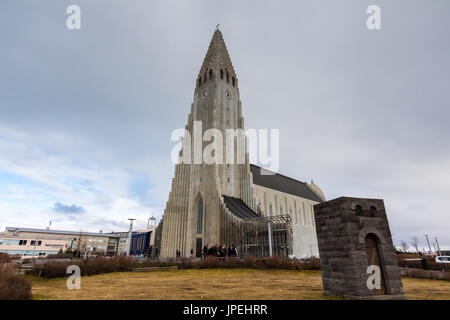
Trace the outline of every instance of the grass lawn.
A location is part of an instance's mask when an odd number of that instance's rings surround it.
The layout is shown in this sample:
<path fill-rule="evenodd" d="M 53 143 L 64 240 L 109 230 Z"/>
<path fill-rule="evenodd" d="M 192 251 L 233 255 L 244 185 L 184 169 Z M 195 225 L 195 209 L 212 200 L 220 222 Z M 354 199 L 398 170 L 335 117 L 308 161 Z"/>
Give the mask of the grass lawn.
<path fill-rule="evenodd" d="M 282 300 L 323 299 L 331 299 L 322 295 L 322 284 L 320 271 L 295 271 L 273 270 L 231 269 L 198 269 L 196 270 L 187 270 L 134 273 L 130 272 L 122 273 L 113 273 L 86 277 L 82 277 L 80 290 L 68 290 L 66 286 L 66 279 L 54 279 L 48 280 L 27 276 L 32 282 L 33 299 L 177 299 L 228 299 L 232 300 L 247 299 L 277 299 Z M 410 299 L 450 299 L 450 281 L 432 280 L 409 278 L 403 278 L 404 289 Z"/>

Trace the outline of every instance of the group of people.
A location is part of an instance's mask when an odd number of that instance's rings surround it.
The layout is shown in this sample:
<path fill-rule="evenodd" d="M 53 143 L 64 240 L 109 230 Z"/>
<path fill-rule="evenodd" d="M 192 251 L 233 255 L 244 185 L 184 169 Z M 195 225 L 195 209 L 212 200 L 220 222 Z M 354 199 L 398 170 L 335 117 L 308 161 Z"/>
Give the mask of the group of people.
<path fill-rule="evenodd" d="M 238 255 L 238 250 L 233 243 L 232 245 L 227 247 L 221 244 L 219 245 L 215 244 L 215 245 L 210 246 L 207 244 L 202 248 L 197 248 L 196 256 L 198 257 L 202 256 L 204 260 L 205 259 L 210 256 L 215 257 L 219 257 L 223 258 L 228 257 L 237 257 Z M 176 252 L 176 258 L 181 258 L 181 251 L 177 249 Z M 194 249 L 190 249 L 190 258 L 194 257 Z"/>
<path fill-rule="evenodd" d="M 238 255 L 238 251 L 234 244 L 233 244 L 227 248 L 227 247 L 221 244 L 219 245 L 216 244 L 212 246 L 208 246 L 208 244 L 207 244 L 203 247 L 202 254 L 203 258 L 205 258 L 209 256 L 220 257 L 235 257 Z"/>

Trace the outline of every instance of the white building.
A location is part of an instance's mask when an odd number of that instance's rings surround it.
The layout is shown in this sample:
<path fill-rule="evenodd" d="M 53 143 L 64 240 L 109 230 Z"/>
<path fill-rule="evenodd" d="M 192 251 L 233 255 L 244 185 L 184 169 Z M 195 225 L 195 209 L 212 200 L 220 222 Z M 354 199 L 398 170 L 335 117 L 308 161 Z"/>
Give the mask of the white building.
<path fill-rule="evenodd" d="M 94 254 L 99 253 L 112 255 L 117 253 L 119 235 L 100 232 L 96 233 L 90 232 L 41 229 L 14 227 L 6 227 L 5 231 L 0 233 L 0 252 L 25 257 L 33 257 L 46 256 L 50 254 L 56 254 L 60 252 L 73 251 L 77 250 L 83 253 L 90 254 Z"/>

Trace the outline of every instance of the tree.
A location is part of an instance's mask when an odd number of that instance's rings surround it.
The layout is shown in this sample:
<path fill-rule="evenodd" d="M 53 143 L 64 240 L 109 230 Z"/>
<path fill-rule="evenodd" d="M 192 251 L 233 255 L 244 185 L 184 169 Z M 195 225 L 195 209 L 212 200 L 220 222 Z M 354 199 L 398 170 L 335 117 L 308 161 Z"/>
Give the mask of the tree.
<path fill-rule="evenodd" d="M 415 236 L 411 238 L 411 244 L 415 249 L 417 252 L 418 254 L 419 252 L 419 238 Z"/>
<path fill-rule="evenodd" d="M 408 243 L 406 241 L 402 240 L 401 243 L 401 248 L 404 253 L 407 253 L 409 248 Z"/>

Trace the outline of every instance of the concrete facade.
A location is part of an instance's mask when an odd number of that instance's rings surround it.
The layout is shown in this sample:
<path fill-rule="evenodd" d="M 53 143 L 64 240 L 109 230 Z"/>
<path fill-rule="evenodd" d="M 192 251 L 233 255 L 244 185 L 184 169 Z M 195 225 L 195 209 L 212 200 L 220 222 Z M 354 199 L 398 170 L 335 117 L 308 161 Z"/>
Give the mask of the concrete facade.
<path fill-rule="evenodd" d="M 197 146 L 195 140 L 202 141 L 203 133 L 209 129 L 217 129 L 226 137 L 226 129 L 243 129 L 242 105 L 239 97 L 238 80 L 233 67 L 220 31 L 216 29 L 197 79 L 194 98 L 188 118 L 188 122 L 185 129 L 191 134 L 192 138 L 184 137 L 180 160 L 175 169 L 175 176 L 172 182 L 172 187 L 164 214 L 164 220 L 161 243 L 161 257 L 175 257 L 176 250 L 180 250 L 182 256 L 189 257 L 191 249 L 195 251 L 206 244 L 221 243 L 221 211 L 226 211 L 221 195 L 227 195 L 242 199 L 249 207 L 253 208 L 253 192 L 246 145 L 246 141 L 239 141 L 244 145 L 239 145 L 239 152 L 244 155 L 244 162 L 240 164 L 225 164 L 222 159 L 222 164 L 208 164 L 196 158 L 194 151 Z M 238 142 L 236 138 L 234 146 L 229 147 L 234 150 L 234 155 L 238 154 Z M 202 152 L 208 146 L 207 141 L 203 141 L 201 147 Z M 222 143 L 223 150 L 227 149 L 226 138 Z M 201 124 L 201 130 L 195 126 L 195 121 Z M 191 163 L 182 160 L 189 156 Z M 200 205 L 202 213 L 198 214 Z"/>
<path fill-rule="evenodd" d="M 360 299 L 405 299 L 402 283 L 383 200 L 341 197 L 330 201 L 315 205 L 314 208 L 322 274 L 324 294 L 348 297 Z M 369 288 L 368 283 L 369 275 L 367 268 L 372 265 L 376 265 L 380 268 L 381 274 L 380 289 Z"/>
<path fill-rule="evenodd" d="M 314 256 L 318 258 L 319 254 L 317 242 L 315 222 L 313 206 L 319 202 L 290 194 L 258 185 L 254 185 L 254 191 L 258 208 L 264 216 L 271 216 L 283 214 L 289 214 L 292 219 L 293 243 L 293 255 L 298 258 L 302 258 Z"/>

